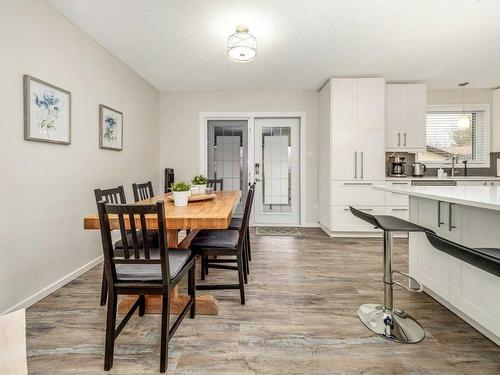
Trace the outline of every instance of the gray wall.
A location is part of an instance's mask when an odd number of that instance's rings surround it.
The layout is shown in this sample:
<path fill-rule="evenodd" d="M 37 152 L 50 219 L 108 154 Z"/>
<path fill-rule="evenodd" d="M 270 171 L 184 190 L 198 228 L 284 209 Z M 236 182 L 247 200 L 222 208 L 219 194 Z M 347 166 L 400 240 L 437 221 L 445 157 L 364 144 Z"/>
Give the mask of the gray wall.
<path fill-rule="evenodd" d="M 0 251 L 2 258 L 0 265 L 0 313 L 15 306 L 20 307 L 41 297 L 57 285 L 74 277 L 76 271 L 103 255 L 98 231 L 83 231 L 83 217 L 96 211 L 93 195 L 93 188 L 124 185 L 131 200 L 131 183 L 150 179 L 158 186 L 159 141 L 158 136 L 158 91 L 45 3 L 38 0 L 2 0 L 0 7 L 0 44 L 1 48 L 0 69 L 0 106 L 2 114 L 0 118 L 0 177 Z M 23 74 L 29 74 L 72 92 L 72 144 L 67 146 L 25 141 L 23 136 Z M 102 103 L 124 112 L 124 149 L 120 152 L 98 149 L 98 105 Z"/>

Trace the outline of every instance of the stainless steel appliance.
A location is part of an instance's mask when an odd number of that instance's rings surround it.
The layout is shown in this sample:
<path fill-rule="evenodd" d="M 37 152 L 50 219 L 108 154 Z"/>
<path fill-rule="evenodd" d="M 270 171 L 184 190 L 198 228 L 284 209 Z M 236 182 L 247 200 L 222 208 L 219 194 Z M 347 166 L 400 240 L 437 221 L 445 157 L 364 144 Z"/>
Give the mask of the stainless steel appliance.
<path fill-rule="evenodd" d="M 413 176 L 416 177 L 423 177 L 426 170 L 426 168 L 425 164 L 421 163 L 414 163 L 413 166 Z"/>
<path fill-rule="evenodd" d="M 405 168 L 406 161 L 405 157 L 399 156 L 392 156 L 388 159 L 390 159 L 390 176 L 393 177 L 406 177 L 406 166 Z"/>

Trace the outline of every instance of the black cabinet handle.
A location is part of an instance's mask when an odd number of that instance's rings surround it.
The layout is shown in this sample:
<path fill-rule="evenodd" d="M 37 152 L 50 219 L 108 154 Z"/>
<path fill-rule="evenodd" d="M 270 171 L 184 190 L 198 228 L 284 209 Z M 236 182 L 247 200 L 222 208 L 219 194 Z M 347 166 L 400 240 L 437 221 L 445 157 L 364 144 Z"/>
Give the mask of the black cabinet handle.
<path fill-rule="evenodd" d="M 444 224 L 444 222 L 441 222 L 441 203 L 444 203 L 440 201 L 438 201 L 438 227 L 441 227 L 442 224 Z"/>
<path fill-rule="evenodd" d="M 454 224 L 453 226 L 452 218 L 453 220 L 453 215 L 452 208 L 454 204 L 453 203 L 449 203 L 449 231 L 453 231 L 451 230 L 457 227 Z"/>

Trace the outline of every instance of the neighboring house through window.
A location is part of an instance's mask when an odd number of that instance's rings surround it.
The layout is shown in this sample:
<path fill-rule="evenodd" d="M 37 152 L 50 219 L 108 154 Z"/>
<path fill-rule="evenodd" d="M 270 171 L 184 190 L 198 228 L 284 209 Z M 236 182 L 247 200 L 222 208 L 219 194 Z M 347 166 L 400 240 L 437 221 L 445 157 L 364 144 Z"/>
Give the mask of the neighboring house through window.
<path fill-rule="evenodd" d="M 456 105 L 450 106 L 433 105 L 428 106 L 426 120 L 426 152 L 418 154 L 417 158 L 419 162 L 423 162 L 433 167 L 445 166 L 451 162 L 450 158 L 454 155 L 458 156 L 460 160 L 468 160 L 470 166 L 479 167 L 489 167 L 490 161 L 489 153 L 490 153 L 489 105 L 472 105 L 466 106 L 465 111 L 470 121 L 470 127 L 467 129 L 459 129 L 458 122 L 462 115 L 462 107 Z M 460 162 L 458 166 L 463 165 Z"/>

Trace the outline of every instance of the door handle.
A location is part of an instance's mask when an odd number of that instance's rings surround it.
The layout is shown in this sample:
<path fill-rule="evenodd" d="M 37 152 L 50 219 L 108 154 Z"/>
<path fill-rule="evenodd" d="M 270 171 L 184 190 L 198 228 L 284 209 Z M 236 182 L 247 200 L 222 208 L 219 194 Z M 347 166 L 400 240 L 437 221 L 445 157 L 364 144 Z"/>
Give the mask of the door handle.
<path fill-rule="evenodd" d="M 255 178 L 256 183 L 257 182 L 261 182 L 261 179 L 259 178 Z"/>
<path fill-rule="evenodd" d="M 452 223 L 453 217 L 453 215 L 452 208 L 454 204 L 453 203 L 449 203 L 449 231 L 453 231 L 452 230 L 457 227 Z"/>
<path fill-rule="evenodd" d="M 401 146 L 401 133 L 398 133 L 398 146 Z"/>
<path fill-rule="evenodd" d="M 374 183 L 366 182 L 354 182 L 348 183 L 350 182 L 344 182 L 343 185 L 346 186 L 369 186 L 373 184 Z"/>
<path fill-rule="evenodd" d="M 360 154 L 361 160 L 361 179 L 365 178 L 364 177 L 364 153 L 362 150 Z"/>
<path fill-rule="evenodd" d="M 357 179 L 357 151 L 355 151 L 354 154 L 354 179 Z"/>
<path fill-rule="evenodd" d="M 443 202 L 439 201 L 438 202 L 438 227 L 441 227 L 442 224 L 444 224 L 444 222 L 441 222 L 441 203 Z"/>
<path fill-rule="evenodd" d="M 408 145 L 407 144 L 407 134 L 405 131 L 404 136 L 404 146 Z"/>

